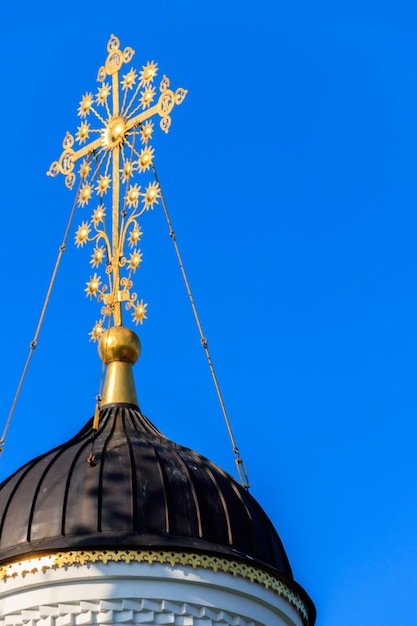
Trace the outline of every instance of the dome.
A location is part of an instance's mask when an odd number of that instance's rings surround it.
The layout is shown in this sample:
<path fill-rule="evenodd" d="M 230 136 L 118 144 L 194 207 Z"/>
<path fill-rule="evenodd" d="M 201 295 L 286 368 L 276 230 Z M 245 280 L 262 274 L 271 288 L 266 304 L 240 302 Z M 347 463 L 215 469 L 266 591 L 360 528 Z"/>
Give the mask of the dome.
<path fill-rule="evenodd" d="M 271 569 L 292 581 L 292 573 L 283 545 L 270 520 L 255 499 L 232 477 L 200 454 L 172 442 L 156 429 L 134 404 L 118 403 L 101 408 L 98 431 L 93 431 L 92 420 L 72 439 L 24 465 L 0 485 L 0 564 L 19 559 L 23 556 L 75 549 L 143 549 L 166 549 L 214 554 Z M 94 445 L 94 460 L 89 456 Z"/>

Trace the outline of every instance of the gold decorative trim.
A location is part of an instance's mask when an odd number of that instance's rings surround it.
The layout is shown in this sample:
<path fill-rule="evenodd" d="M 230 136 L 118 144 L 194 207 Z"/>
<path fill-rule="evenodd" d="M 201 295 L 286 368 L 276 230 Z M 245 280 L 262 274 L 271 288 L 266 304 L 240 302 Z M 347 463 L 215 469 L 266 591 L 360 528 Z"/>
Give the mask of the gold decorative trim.
<path fill-rule="evenodd" d="M 308 613 L 306 605 L 298 594 L 287 587 L 283 582 L 267 572 L 250 565 L 215 556 L 183 552 L 144 550 L 104 550 L 102 551 L 78 551 L 62 552 L 51 555 L 37 557 L 5 565 L 0 567 L 0 580 L 11 578 L 22 577 L 28 574 L 77 565 L 85 565 L 89 563 L 95 563 L 124 562 L 128 564 L 132 562 L 154 564 L 152 563 L 168 564 L 172 566 L 179 565 L 190 566 L 194 569 L 198 567 L 211 570 L 215 572 L 219 571 L 237 576 L 262 585 L 265 589 L 270 589 L 287 600 L 302 616 L 306 623 L 308 619 Z"/>

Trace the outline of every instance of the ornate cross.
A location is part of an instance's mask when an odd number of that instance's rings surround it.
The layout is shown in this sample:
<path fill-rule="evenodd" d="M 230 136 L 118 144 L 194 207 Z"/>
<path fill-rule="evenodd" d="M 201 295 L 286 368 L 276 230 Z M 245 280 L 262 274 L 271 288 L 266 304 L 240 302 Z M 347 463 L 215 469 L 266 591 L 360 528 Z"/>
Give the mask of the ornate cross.
<path fill-rule="evenodd" d="M 122 324 L 122 302 L 127 309 L 133 309 L 133 321 L 141 324 L 146 317 L 146 304 L 130 291 L 133 286 L 132 276 L 142 261 L 142 255 L 137 245 L 143 233 L 137 219 L 146 211 L 155 207 L 161 194 L 158 184 L 153 178 L 144 188 L 131 182 L 135 175 L 152 173 L 154 150 L 149 144 L 155 127 L 151 118 L 160 115 L 160 128 L 167 133 L 171 124 L 170 114 L 175 104 L 181 104 L 187 93 L 183 88 L 171 91 L 169 79 L 164 75 L 159 85 L 160 94 L 155 105 L 156 93 L 154 81 L 158 71 L 157 64 L 152 61 L 146 64 L 139 73 L 131 67 L 120 79 L 119 72 L 123 65 L 130 62 L 135 52 L 130 48 L 120 49 L 120 41 L 112 34 L 107 46 L 108 55 L 104 66 L 99 69 L 97 80 L 100 85 L 95 96 L 89 91 L 81 99 L 77 115 L 82 119 L 75 137 L 67 132 L 62 145 L 64 150 L 58 160 L 52 163 L 47 174 L 51 176 L 64 175 L 66 187 L 72 189 L 76 180 L 75 164 L 80 161 L 77 201 L 80 208 L 97 201 L 90 221 L 83 221 L 76 232 L 75 243 L 80 247 L 90 241 L 95 245 L 90 263 L 94 269 L 105 263 L 106 281 L 96 271 L 86 284 L 86 295 L 103 303 L 101 310 L 101 319 L 97 321 L 90 334 L 92 340 L 98 340 L 104 330 L 105 317 L 113 317 L 115 327 Z M 107 204 L 111 206 L 111 234 L 106 227 Z M 125 254 L 126 243 L 131 249 L 129 259 Z M 105 81 L 111 76 L 111 84 Z M 75 142 L 80 146 L 74 150 Z M 95 122 L 99 128 L 92 127 Z"/>

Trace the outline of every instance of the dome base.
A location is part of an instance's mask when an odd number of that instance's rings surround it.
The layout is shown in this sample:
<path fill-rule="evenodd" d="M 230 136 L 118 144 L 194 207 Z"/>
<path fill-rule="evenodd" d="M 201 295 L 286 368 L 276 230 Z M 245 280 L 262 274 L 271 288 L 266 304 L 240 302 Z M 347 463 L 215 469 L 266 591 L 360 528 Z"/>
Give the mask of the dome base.
<path fill-rule="evenodd" d="M 138 562 L 133 558 L 128 562 L 116 562 L 110 558 L 106 561 L 66 564 L 59 567 L 50 568 L 45 563 L 45 557 L 15 564 L 15 568 L 20 570 L 20 575 L 16 573 L 5 579 L 0 592 L 2 611 L 0 626 L 11 626 L 22 623 L 29 615 L 33 626 L 44 624 L 45 616 L 60 618 L 61 623 L 73 623 L 75 618 L 85 624 L 105 623 L 110 625 L 122 622 L 149 624 L 162 623 L 192 626 L 200 625 L 202 621 L 209 626 L 219 623 L 243 626 L 303 626 L 314 623 L 308 620 L 307 608 L 291 589 L 282 583 L 278 592 L 248 579 L 218 569 L 182 564 L 177 561 L 167 562 L 154 562 L 162 555 L 153 551 L 149 561 Z"/>

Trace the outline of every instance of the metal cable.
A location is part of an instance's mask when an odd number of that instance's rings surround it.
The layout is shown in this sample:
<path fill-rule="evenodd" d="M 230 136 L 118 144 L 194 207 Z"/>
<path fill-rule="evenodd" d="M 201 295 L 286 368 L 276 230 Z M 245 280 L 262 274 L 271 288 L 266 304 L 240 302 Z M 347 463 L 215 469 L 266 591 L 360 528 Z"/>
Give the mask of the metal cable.
<path fill-rule="evenodd" d="M 236 444 L 231 425 L 226 409 L 208 346 L 208 341 L 204 334 L 193 296 L 190 287 L 176 239 L 176 234 L 173 228 L 154 163 L 152 161 L 152 167 L 155 179 L 159 187 L 161 196 L 161 201 L 169 229 L 169 235 L 172 240 L 188 296 L 200 336 L 200 342 L 204 349 L 217 394 L 218 398 L 227 428 L 235 457 L 235 461 L 240 480 L 242 485 L 245 489 L 249 489 L 250 485 L 245 466 L 243 460 L 240 456 L 239 450 Z"/>
<path fill-rule="evenodd" d="M 30 348 L 13 401 L 0 442 L 0 455 L 2 454 L 5 443 L 5 439 L 14 411 L 32 356 L 38 342 L 38 338 L 44 318 L 56 277 L 63 253 L 66 248 L 66 244 L 76 208 L 81 181 L 81 178 L 80 181 L 70 215 L 65 232 L 62 243 L 60 246 L 56 262 L 45 298 L 34 337 L 30 344 Z"/>

